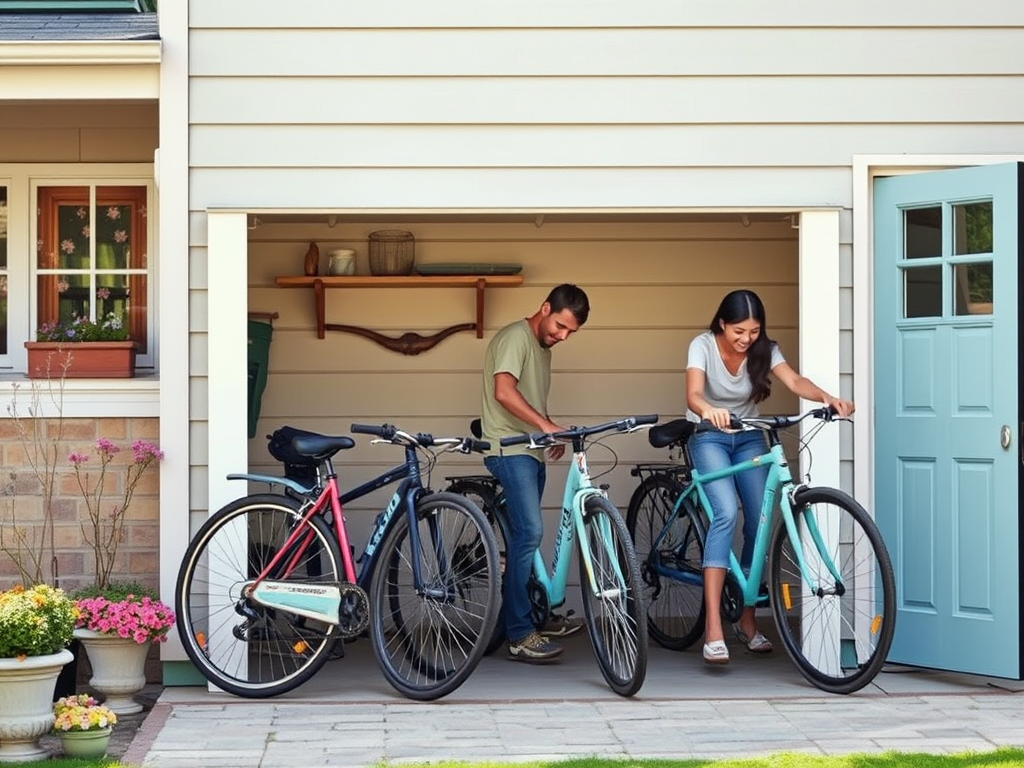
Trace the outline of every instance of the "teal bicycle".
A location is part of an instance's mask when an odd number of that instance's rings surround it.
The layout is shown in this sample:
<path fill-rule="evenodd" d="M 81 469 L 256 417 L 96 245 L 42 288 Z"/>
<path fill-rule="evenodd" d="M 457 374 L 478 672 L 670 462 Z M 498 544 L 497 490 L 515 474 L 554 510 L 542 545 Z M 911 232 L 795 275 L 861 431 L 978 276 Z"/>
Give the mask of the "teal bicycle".
<path fill-rule="evenodd" d="M 602 489 L 593 484 L 587 464 L 586 442 L 589 437 L 606 432 L 629 433 L 657 422 L 657 415 L 627 417 L 598 425 L 572 428 L 558 433 L 541 433 L 501 438 L 501 446 L 526 444 L 539 449 L 566 442 L 571 443 L 573 454 L 565 484 L 561 513 L 553 547 L 550 571 L 540 550 L 535 553 L 533 571 L 528 587 L 531 604 L 531 619 L 538 630 L 543 628 L 553 609 L 565 604 L 573 543 L 578 544 L 579 571 L 585 622 L 599 666 L 610 689 L 623 696 L 633 696 L 644 683 L 647 663 L 647 624 L 644 618 L 641 573 L 632 541 L 620 514 Z M 502 487 L 492 475 L 450 477 L 446 491 L 466 496 L 482 509 L 493 526 L 503 560 L 509 520 Z M 495 651 L 505 640 L 504 624 L 500 617 L 487 651 Z M 473 433 L 480 437 L 479 420 L 472 424 Z"/>
<path fill-rule="evenodd" d="M 803 676 L 816 687 L 832 693 L 849 694 L 872 682 L 889 652 L 895 626 L 895 586 L 891 560 L 877 527 L 863 507 L 843 491 L 794 482 L 783 450 L 779 432 L 812 417 L 822 420 L 805 443 L 835 414 L 831 409 L 821 408 L 797 415 L 733 419 L 732 429 L 763 429 L 767 438 L 767 453 L 719 471 L 701 474 L 689 462 L 686 446 L 691 435 L 714 427 L 680 419 L 651 428 L 648 439 L 655 448 L 674 447 L 680 451 L 676 462 L 638 465 L 632 472 L 642 478 L 631 498 L 626 521 L 640 559 L 651 638 L 666 648 L 680 650 L 690 647 L 703 634 L 705 614 L 702 573 L 705 537 L 712 515 L 704 487 L 708 483 L 765 465 L 769 467 L 750 574 L 745 574 L 733 552 L 722 596 L 722 618 L 737 623 L 745 606 L 770 606 L 780 639 Z M 767 554 L 767 590 L 762 587 Z M 774 523 L 776 506 L 781 522 Z"/>

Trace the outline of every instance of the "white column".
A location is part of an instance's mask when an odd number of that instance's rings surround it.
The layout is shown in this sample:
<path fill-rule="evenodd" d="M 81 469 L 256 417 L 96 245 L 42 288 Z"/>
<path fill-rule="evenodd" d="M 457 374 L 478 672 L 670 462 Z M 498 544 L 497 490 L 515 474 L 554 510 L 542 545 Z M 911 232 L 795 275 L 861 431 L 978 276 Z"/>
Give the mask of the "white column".
<path fill-rule="evenodd" d="M 830 393 L 838 395 L 840 391 L 840 354 L 839 211 L 802 211 L 799 221 L 799 329 L 800 372 Z M 811 446 L 813 453 L 813 485 L 840 487 L 840 431 L 837 425 L 823 429 L 815 438 Z M 801 409 L 816 407 L 813 403 L 801 400 Z M 814 426 L 813 421 L 804 423 L 804 432 Z"/>
<path fill-rule="evenodd" d="M 211 513 L 245 492 L 245 485 L 225 480 L 228 473 L 247 471 L 247 423 L 247 222 L 245 213 L 209 211 L 207 215 L 208 224 L 207 285 L 208 377 L 207 381 L 208 421 L 208 508 Z"/>

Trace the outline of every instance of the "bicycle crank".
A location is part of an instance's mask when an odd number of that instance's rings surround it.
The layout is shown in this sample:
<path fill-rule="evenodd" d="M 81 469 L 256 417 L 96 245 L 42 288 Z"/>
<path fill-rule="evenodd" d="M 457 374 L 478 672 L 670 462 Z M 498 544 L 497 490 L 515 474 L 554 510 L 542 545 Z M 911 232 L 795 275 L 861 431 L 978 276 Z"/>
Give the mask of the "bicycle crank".
<path fill-rule="evenodd" d="M 355 637 L 363 633 L 369 627 L 369 599 L 365 591 L 357 585 L 345 582 L 340 585 L 340 607 L 337 622 L 340 634 L 346 639 Z"/>
<path fill-rule="evenodd" d="M 744 600 L 742 591 L 737 580 L 731 573 L 727 573 L 723 587 L 721 599 L 721 606 L 722 618 L 730 623 L 734 623 L 738 622 L 742 614 L 744 605 Z"/>

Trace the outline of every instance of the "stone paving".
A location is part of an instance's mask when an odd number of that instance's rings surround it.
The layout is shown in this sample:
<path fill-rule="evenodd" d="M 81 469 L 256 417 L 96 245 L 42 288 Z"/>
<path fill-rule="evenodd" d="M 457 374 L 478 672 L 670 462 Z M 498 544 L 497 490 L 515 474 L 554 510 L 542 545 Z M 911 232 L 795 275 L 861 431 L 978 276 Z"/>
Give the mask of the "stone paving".
<path fill-rule="evenodd" d="M 874 684 L 851 696 L 828 695 L 806 684 L 783 652 L 759 658 L 734 648 L 733 661 L 726 669 L 710 669 L 693 650 L 679 654 L 652 647 L 646 685 L 632 700 L 618 697 L 604 685 L 585 639 L 571 639 L 563 663 L 538 668 L 507 661 L 500 654 L 484 660 L 469 681 L 450 696 L 435 702 L 412 702 L 401 697 L 382 680 L 366 644 L 329 666 L 301 689 L 272 700 L 246 700 L 200 688 L 165 688 L 124 754 L 124 762 L 144 768 L 284 768 L 312 766 L 363 768 L 384 761 L 393 764 L 451 759 L 521 761 L 584 756 L 706 758 L 757 756 L 782 751 L 834 754 L 886 751 L 949 753 L 1024 745 L 1024 700 L 1020 683 L 894 667 L 882 672 Z"/>

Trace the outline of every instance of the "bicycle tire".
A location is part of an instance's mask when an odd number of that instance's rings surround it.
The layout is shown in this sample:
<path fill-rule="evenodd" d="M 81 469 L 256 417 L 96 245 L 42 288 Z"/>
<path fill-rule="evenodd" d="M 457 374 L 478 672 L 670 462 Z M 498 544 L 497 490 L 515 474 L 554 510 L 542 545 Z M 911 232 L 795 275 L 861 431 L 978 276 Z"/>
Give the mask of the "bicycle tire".
<path fill-rule="evenodd" d="M 413 545 L 408 516 L 401 514 L 384 538 L 371 580 L 371 614 L 370 633 L 375 656 L 387 681 L 407 698 L 432 701 L 456 690 L 476 668 L 493 633 L 498 610 L 500 574 L 494 534 L 484 514 L 467 498 L 440 491 L 423 497 L 415 505 L 419 547 Z M 424 590 L 417 592 L 411 567 L 414 548 L 418 550 Z"/>
<path fill-rule="evenodd" d="M 340 583 L 344 580 L 341 557 L 333 531 L 318 515 L 303 522 L 299 502 L 282 494 L 266 494 L 243 497 L 226 505 L 203 524 L 187 548 L 179 572 L 176 585 L 177 628 L 186 653 L 198 670 L 212 683 L 229 693 L 248 698 L 266 698 L 282 694 L 307 682 L 328 660 L 338 635 L 337 627 L 259 604 L 241 594 L 243 587 L 265 568 L 296 525 L 303 525 L 314 537 L 297 568 L 293 570 L 287 581 Z"/>
<path fill-rule="evenodd" d="M 500 519 L 496 511 L 499 495 L 486 483 L 471 479 L 455 479 L 446 487 L 445 491 L 463 496 L 476 504 L 484 513 L 494 532 L 498 551 L 500 573 L 503 581 L 507 553 L 506 540 Z M 502 594 L 499 587 L 498 602 L 499 600 L 498 615 L 494 632 L 485 649 L 484 655 L 492 655 L 506 640 L 505 625 L 501 614 Z"/>
<path fill-rule="evenodd" d="M 804 677 L 815 686 L 830 693 L 850 694 L 870 683 L 879 672 L 888 654 L 895 628 L 895 586 L 891 560 L 875 523 L 858 503 L 844 492 L 830 488 L 810 488 L 799 493 L 793 515 L 800 529 L 803 553 L 810 578 L 815 579 L 821 591 L 814 595 L 811 585 L 805 584 L 784 524 L 774 530 L 770 548 L 770 570 L 771 608 L 782 643 Z M 828 552 L 841 575 L 845 591 L 837 595 L 835 581 L 808 533 L 808 522 L 814 521 Z M 806 638 L 800 631 L 807 627 Z"/>
<path fill-rule="evenodd" d="M 613 691 L 623 696 L 632 696 L 643 686 L 647 665 L 647 622 L 645 618 L 640 570 L 633 545 L 624 522 L 615 506 L 604 497 L 592 495 L 584 500 L 583 533 L 589 546 L 596 593 L 590 589 L 591 580 L 584 557 L 580 557 L 580 576 L 585 618 L 595 655 L 604 678 Z"/>
<path fill-rule="evenodd" d="M 682 483 L 665 474 L 652 474 L 645 478 L 633 492 L 627 512 L 627 527 L 634 544 L 640 566 L 649 636 L 660 645 L 671 650 L 686 650 L 703 635 L 705 620 L 705 608 L 702 577 L 704 546 L 706 535 L 702 519 L 688 499 L 673 523 L 673 527 L 662 540 L 658 551 L 652 551 L 653 544 L 672 515 L 675 503 L 685 487 Z M 662 572 L 667 567 L 681 574 L 679 579 Z"/>

